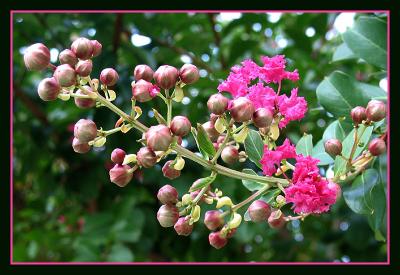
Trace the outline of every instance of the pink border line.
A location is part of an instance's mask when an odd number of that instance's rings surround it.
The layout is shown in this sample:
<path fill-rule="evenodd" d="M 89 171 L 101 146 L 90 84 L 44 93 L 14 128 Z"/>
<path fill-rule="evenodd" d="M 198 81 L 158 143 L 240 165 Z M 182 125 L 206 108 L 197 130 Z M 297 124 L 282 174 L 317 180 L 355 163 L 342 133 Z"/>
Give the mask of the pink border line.
<path fill-rule="evenodd" d="M 10 265 L 141 265 L 139 266 L 148 265 L 389 265 L 390 263 L 390 10 L 271 10 L 183 10 L 91 10 L 11 10 L 10 13 Z M 386 13 L 388 17 L 387 57 L 388 71 L 387 69 L 388 87 L 388 114 L 387 121 L 388 125 L 387 140 L 388 149 L 387 154 L 387 234 L 387 258 L 386 262 L 352 262 L 348 263 L 338 262 L 14 262 L 13 259 L 13 18 L 14 14 L 39 13 L 50 13 L 54 14 L 59 13 L 220 13 L 218 12 L 265 13 L 288 13 L 292 12 L 315 13 L 325 13 L 346 12 L 365 13 L 382 12 Z"/>

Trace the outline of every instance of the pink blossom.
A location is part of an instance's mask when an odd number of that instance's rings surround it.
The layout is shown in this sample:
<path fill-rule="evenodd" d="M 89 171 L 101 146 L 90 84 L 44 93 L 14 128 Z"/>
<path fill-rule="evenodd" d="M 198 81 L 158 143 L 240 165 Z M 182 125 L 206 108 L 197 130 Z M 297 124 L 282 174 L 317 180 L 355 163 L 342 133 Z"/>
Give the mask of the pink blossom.
<path fill-rule="evenodd" d="M 274 111 L 275 105 L 275 101 L 277 97 L 276 93 L 275 92 L 271 87 L 265 86 L 261 83 L 257 83 L 257 84 L 250 87 L 248 88 L 249 92 L 247 96 L 247 98 L 251 100 L 256 110 L 257 109 L 262 107 L 271 110 L 269 111 Z"/>
<path fill-rule="evenodd" d="M 153 85 L 151 89 L 149 91 L 151 97 L 153 97 L 158 96 L 156 95 L 160 92 L 160 88 L 158 86 L 154 85 Z"/>
<path fill-rule="evenodd" d="M 294 158 L 296 157 L 296 152 L 295 148 L 290 142 L 287 138 L 282 145 L 275 148 L 277 149 L 273 150 L 269 150 L 267 145 L 264 146 L 264 150 L 262 160 L 261 158 L 260 162 L 262 165 L 263 174 L 265 175 L 272 176 L 275 172 L 276 174 L 277 169 L 280 165 L 283 159 Z"/>
<path fill-rule="evenodd" d="M 296 156 L 296 162 L 295 169 L 293 173 L 293 177 L 292 179 L 294 183 L 296 182 L 305 180 L 307 178 L 311 178 L 316 180 L 320 177 L 319 173 L 319 169 L 317 165 L 319 162 L 319 160 L 310 156 L 305 157 L 301 154 Z"/>
<path fill-rule="evenodd" d="M 268 83 L 272 82 L 275 83 L 279 83 L 284 79 L 288 79 L 292 81 L 298 81 L 299 77 L 297 70 L 291 72 L 285 71 L 286 64 L 285 55 L 278 55 L 271 58 L 267 56 L 262 56 L 261 59 L 264 65 L 263 67 L 260 67 L 260 74 L 259 78 Z"/>
<path fill-rule="evenodd" d="M 221 92 L 225 91 L 230 93 L 231 94 L 233 98 L 244 96 L 247 94 L 247 88 L 248 83 L 241 76 L 231 72 L 226 80 L 220 84 L 219 85 L 217 89 Z"/>
<path fill-rule="evenodd" d="M 302 119 L 307 111 L 307 103 L 304 97 L 297 97 L 298 92 L 298 88 L 294 88 L 296 89 L 292 89 L 291 94 L 289 98 L 285 95 L 278 96 L 278 101 L 279 111 L 284 118 L 279 123 L 279 128 L 284 128 L 290 121 Z"/>

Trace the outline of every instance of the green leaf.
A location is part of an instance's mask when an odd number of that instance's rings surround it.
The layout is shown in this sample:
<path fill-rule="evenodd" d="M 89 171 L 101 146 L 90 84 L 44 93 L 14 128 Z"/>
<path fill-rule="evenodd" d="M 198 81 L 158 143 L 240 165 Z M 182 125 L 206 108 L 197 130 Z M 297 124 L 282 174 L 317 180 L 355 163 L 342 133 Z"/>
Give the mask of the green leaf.
<path fill-rule="evenodd" d="M 206 186 L 210 184 L 215 180 L 216 176 L 208 176 L 210 177 L 201 178 L 195 181 L 195 182 L 191 188 L 190 187 L 189 192 L 193 192 L 201 189 Z"/>
<path fill-rule="evenodd" d="M 359 141 L 354 153 L 353 159 L 360 155 L 360 154 L 364 149 L 367 145 L 371 136 L 373 130 L 373 126 L 366 127 L 365 125 L 360 125 L 357 129 L 357 136 Z M 353 129 L 347 136 L 342 143 L 342 154 L 347 160 L 350 156 L 351 152 L 354 142 L 354 136 L 356 129 Z M 346 172 L 346 160 L 340 156 L 336 156 L 335 160 L 334 173 L 335 177 L 338 177 L 342 175 Z"/>
<path fill-rule="evenodd" d="M 312 139 L 312 135 L 310 134 L 304 134 L 301 138 L 296 145 L 296 152 L 297 154 L 301 154 L 304 156 L 310 156 L 312 153 L 313 146 Z"/>
<path fill-rule="evenodd" d="M 344 73 L 339 71 L 335 71 L 323 80 L 318 86 L 316 90 L 317 97 L 320 103 L 327 111 L 331 113 L 337 118 L 345 117 L 347 120 L 351 121 L 350 110 L 357 106 L 364 106 L 374 97 L 381 96 L 385 96 L 386 92 L 378 87 L 358 82 L 355 79 Z"/>
<path fill-rule="evenodd" d="M 344 41 L 350 50 L 357 56 L 369 63 L 377 66 L 385 70 L 387 66 L 387 25 L 385 21 L 375 17 L 361 17 L 356 20 L 353 27 L 349 29 L 342 35 Z"/>
<path fill-rule="evenodd" d="M 245 187 L 250 191 L 256 191 L 266 186 L 265 185 L 265 184 L 243 179 L 242 182 Z M 257 173 L 251 169 L 247 169 L 247 168 L 242 170 L 243 173 L 254 175 L 257 175 Z"/>
<path fill-rule="evenodd" d="M 324 144 L 323 140 L 320 140 L 314 147 L 312 151 L 312 157 L 320 160 L 320 163 L 319 161 L 318 166 L 328 165 L 334 163 L 334 159 L 328 154 L 325 151 Z"/>
<path fill-rule="evenodd" d="M 152 110 L 154 114 L 154 116 L 159 124 L 167 125 L 167 121 L 165 119 L 156 109 L 152 108 Z"/>
<path fill-rule="evenodd" d="M 214 156 L 216 152 L 212 142 L 211 141 L 202 125 L 199 122 L 197 125 L 197 137 L 199 148 L 200 148 L 210 156 Z"/>
<path fill-rule="evenodd" d="M 351 130 L 349 129 L 347 129 L 346 124 L 342 123 L 340 120 L 336 120 L 330 124 L 329 125 L 325 130 L 323 134 L 323 138 L 322 139 L 324 142 L 328 140 L 329 139 L 339 139 L 337 140 L 343 141 L 345 137 L 347 130 Z"/>
<path fill-rule="evenodd" d="M 108 261 L 113 262 L 129 262 L 133 261 L 134 257 L 134 256 L 128 247 L 127 247 L 120 243 L 116 243 L 118 244 L 113 245 L 111 249 L 110 253 L 107 258 Z"/>
<path fill-rule="evenodd" d="M 360 214 L 364 214 L 373 215 L 374 211 L 373 205 L 371 197 L 371 192 L 374 187 L 378 182 L 379 176 L 378 172 L 374 168 L 366 170 L 360 175 L 355 179 L 351 186 L 344 189 L 343 194 L 344 199 L 349 208 L 356 213 Z"/>
<path fill-rule="evenodd" d="M 260 168 L 261 168 L 261 165 L 259 161 L 260 161 L 263 155 L 264 145 L 264 144 L 260 135 L 257 131 L 250 129 L 250 130 L 244 142 L 244 144 L 245 150 L 250 160 Z"/>
<path fill-rule="evenodd" d="M 202 148 L 199 144 L 197 137 L 197 131 L 193 126 L 191 129 L 191 132 L 198 148 L 201 154 L 204 159 L 209 160 L 209 156 Z"/>
<path fill-rule="evenodd" d="M 385 241 L 385 236 L 383 236 L 387 234 L 382 234 L 382 227 L 385 221 L 386 207 L 386 196 L 382 182 L 380 182 L 372 188 L 371 193 L 371 198 L 373 213 L 371 216 L 368 216 L 368 222 L 371 228 L 375 234 L 375 238 L 380 241 Z"/>
<path fill-rule="evenodd" d="M 334 53 L 332 58 L 332 62 L 335 62 L 344 60 L 353 59 L 357 58 L 354 54 L 347 46 L 345 43 L 343 43 L 337 47 Z"/>

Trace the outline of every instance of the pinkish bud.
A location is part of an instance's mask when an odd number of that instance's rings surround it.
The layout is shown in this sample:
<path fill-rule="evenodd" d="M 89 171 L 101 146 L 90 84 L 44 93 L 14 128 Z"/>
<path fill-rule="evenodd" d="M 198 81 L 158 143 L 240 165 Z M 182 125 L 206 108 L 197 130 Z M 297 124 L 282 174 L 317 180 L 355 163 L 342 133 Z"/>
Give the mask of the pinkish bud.
<path fill-rule="evenodd" d="M 218 142 L 214 142 L 213 145 L 214 149 L 217 151 L 219 148 L 219 143 Z"/>
<path fill-rule="evenodd" d="M 270 126 L 272 122 L 273 118 L 273 112 L 268 109 L 264 108 L 260 108 L 256 110 L 253 115 L 253 121 L 254 125 L 258 128 L 264 128 Z"/>
<path fill-rule="evenodd" d="M 157 197 L 159 201 L 163 204 L 167 204 L 167 205 L 171 204 L 175 204 L 178 200 L 178 193 L 176 189 L 172 186 L 167 184 L 160 188 L 157 194 Z"/>
<path fill-rule="evenodd" d="M 129 165 L 125 165 L 115 164 L 115 166 L 109 171 L 110 181 L 121 187 L 123 187 L 125 186 L 132 180 L 133 174 L 134 173 L 130 172 L 129 173 L 130 167 Z"/>
<path fill-rule="evenodd" d="M 190 64 L 185 64 L 180 68 L 179 73 L 179 75 L 182 82 L 186 84 L 191 84 L 195 82 L 199 79 L 199 72 L 198 68 L 194 65 Z"/>
<path fill-rule="evenodd" d="M 70 49 L 66 49 L 62 51 L 61 51 L 58 58 L 61 64 L 68 64 L 73 67 L 78 63 L 78 59 L 74 53 Z"/>
<path fill-rule="evenodd" d="M 366 113 L 367 117 L 370 121 L 377 122 L 385 118 L 386 116 L 386 104 L 381 101 L 375 100 L 371 100 L 367 105 L 366 109 Z"/>
<path fill-rule="evenodd" d="M 215 230 L 219 228 L 224 224 L 224 220 L 222 216 L 221 217 L 221 212 L 218 210 L 210 210 L 205 213 L 204 223 L 206 227 L 210 230 Z"/>
<path fill-rule="evenodd" d="M 37 43 L 32 45 L 27 48 L 24 54 L 24 61 L 25 65 L 28 70 L 34 70 L 38 71 L 43 70 L 50 64 L 50 53 L 49 49 L 43 44 L 41 43 Z"/>
<path fill-rule="evenodd" d="M 100 55 L 100 54 L 102 50 L 102 44 L 96 40 L 90 40 L 90 41 L 92 45 L 93 51 L 92 53 L 92 57 L 96 57 L 96 56 Z"/>
<path fill-rule="evenodd" d="M 218 145 L 219 144 L 222 144 L 224 141 L 226 137 L 226 135 L 224 134 L 222 135 L 220 135 L 217 140 Z"/>
<path fill-rule="evenodd" d="M 141 64 L 143 65 L 137 65 L 134 70 L 134 77 L 136 81 L 142 79 L 149 82 L 153 79 L 153 75 L 154 73 L 152 69 L 147 65 Z"/>
<path fill-rule="evenodd" d="M 366 109 L 364 107 L 358 106 L 351 110 L 351 116 L 353 121 L 356 126 L 359 124 L 361 124 L 364 119 L 365 121 L 367 117 L 366 113 Z"/>
<path fill-rule="evenodd" d="M 194 191 L 190 193 L 191 198 L 194 199 L 195 199 L 200 192 L 201 191 L 200 189 L 195 191 Z M 195 186 L 197 186 L 202 179 L 200 179 L 196 180 L 191 186 L 190 189 L 194 187 Z M 211 192 L 211 187 L 212 186 L 208 185 L 207 190 L 205 193 L 209 192 L 210 190 Z M 204 203 L 204 197 L 204 196 L 200 198 L 202 199 L 200 199 L 198 204 L 202 203 L 203 201 Z"/>
<path fill-rule="evenodd" d="M 145 138 L 147 142 L 147 146 L 151 148 L 152 150 L 157 151 L 166 151 L 169 147 L 172 141 L 172 138 L 170 130 L 167 126 L 160 124 L 161 125 L 151 126 L 145 135 Z"/>
<path fill-rule="evenodd" d="M 81 119 L 75 124 L 74 129 L 74 136 L 80 140 L 82 142 L 88 142 L 96 138 L 97 134 L 97 129 L 96 125 L 92 120 L 88 119 Z"/>
<path fill-rule="evenodd" d="M 207 106 L 210 112 L 217 115 L 221 115 L 222 114 L 227 110 L 228 106 L 228 98 L 224 97 L 222 94 L 218 93 L 210 96 L 209 100 L 207 102 Z"/>
<path fill-rule="evenodd" d="M 96 101 L 95 99 L 87 98 L 79 98 L 75 97 L 74 100 L 76 106 L 82 109 L 86 109 L 91 108 L 95 106 Z M 76 91 L 77 96 L 78 95 L 87 95 L 85 92 L 80 89 Z M 93 92 L 92 91 L 91 87 L 87 86 L 84 86 L 85 89 L 91 92 Z"/>
<path fill-rule="evenodd" d="M 117 72 L 114 69 L 110 68 L 106 68 L 101 71 L 100 78 L 101 83 L 108 86 L 114 86 L 117 82 L 119 78 L 119 76 Z"/>
<path fill-rule="evenodd" d="M 82 153 L 87 153 L 90 149 L 90 145 L 86 142 L 82 142 L 78 139 L 75 136 L 72 143 L 73 150 L 77 153 L 84 154 Z"/>
<path fill-rule="evenodd" d="M 117 148 L 113 150 L 111 154 L 111 161 L 117 164 L 122 164 L 126 155 L 126 152 L 123 150 L 119 148 Z"/>
<path fill-rule="evenodd" d="M 178 235 L 184 236 L 188 236 L 192 233 L 194 225 L 192 224 L 191 226 L 189 223 L 190 218 L 188 217 L 180 217 L 176 223 L 175 222 L 174 228 Z"/>
<path fill-rule="evenodd" d="M 202 125 L 205 131 L 209 137 L 212 142 L 216 142 L 220 134 L 215 128 L 213 123 L 210 120 Z"/>
<path fill-rule="evenodd" d="M 154 78 L 157 85 L 161 88 L 166 89 L 170 89 L 175 86 L 176 83 L 178 79 L 178 70 L 174 67 L 167 65 L 163 65 L 158 68 L 154 74 Z"/>
<path fill-rule="evenodd" d="M 92 71 L 92 69 L 93 65 L 91 60 L 81 60 L 76 64 L 75 69 L 76 73 L 82 77 L 84 77 L 89 76 Z"/>
<path fill-rule="evenodd" d="M 93 52 L 93 46 L 92 42 L 89 39 L 82 37 L 77 39 L 72 43 L 71 48 L 71 49 L 79 59 L 85 60 L 90 58 L 92 56 Z"/>
<path fill-rule="evenodd" d="M 253 222 L 256 222 L 267 221 L 271 213 L 271 209 L 270 207 L 265 201 L 261 200 L 256 200 L 249 206 L 248 211 L 250 217 Z"/>
<path fill-rule="evenodd" d="M 209 241 L 210 245 L 217 249 L 219 249 L 223 247 L 227 244 L 227 238 L 223 237 L 220 231 L 216 231 L 218 232 L 211 232 L 209 235 Z"/>
<path fill-rule="evenodd" d="M 162 227 L 172 227 L 178 221 L 179 217 L 179 213 L 178 208 L 172 205 L 162 205 L 159 209 L 157 213 L 157 219 Z"/>
<path fill-rule="evenodd" d="M 153 86 L 155 85 L 145 80 L 141 79 L 137 81 L 132 88 L 132 94 L 135 99 L 140 102 L 146 102 L 152 99 L 153 98 L 152 94 Z"/>
<path fill-rule="evenodd" d="M 155 165 L 157 161 L 157 157 L 153 150 L 147 147 L 142 147 L 137 153 L 137 163 L 141 166 L 145 168 L 149 168 Z"/>
<path fill-rule="evenodd" d="M 324 143 L 324 147 L 326 152 L 327 153 L 331 156 L 334 157 L 341 154 L 342 150 L 342 143 L 337 139 L 329 139 Z"/>
<path fill-rule="evenodd" d="M 374 138 L 369 144 L 368 149 L 373 156 L 377 156 L 383 154 L 386 150 L 386 146 L 385 141 L 379 138 Z"/>
<path fill-rule="evenodd" d="M 239 97 L 233 100 L 232 99 L 229 110 L 232 117 L 236 122 L 242 122 L 249 121 L 252 117 L 255 110 L 253 104 L 248 98 L 244 97 Z"/>
<path fill-rule="evenodd" d="M 224 162 L 228 164 L 232 164 L 236 163 L 239 159 L 239 153 L 237 148 L 231 145 L 226 147 L 222 150 L 221 157 Z"/>
<path fill-rule="evenodd" d="M 45 101 L 51 101 L 56 99 L 62 89 L 54 77 L 50 77 L 52 78 L 46 78 L 41 81 L 38 86 L 38 94 L 41 99 Z"/>
<path fill-rule="evenodd" d="M 333 190 L 336 194 L 336 202 L 341 196 L 341 189 L 340 185 L 334 182 L 330 181 L 329 182 L 327 186 L 329 189 Z"/>
<path fill-rule="evenodd" d="M 170 166 L 174 162 L 171 160 L 170 160 L 166 162 L 163 167 L 162 170 L 164 176 L 172 180 L 180 176 L 181 172 L 180 170 L 177 170 Z"/>
<path fill-rule="evenodd" d="M 177 136 L 186 136 L 191 130 L 191 124 L 187 117 L 183 116 L 175 116 L 172 120 L 170 124 L 170 129 L 173 134 Z"/>
<path fill-rule="evenodd" d="M 177 137 L 177 144 L 180 145 L 181 145 L 183 140 L 182 137 L 178 136 Z"/>
<path fill-rule="evenodd" d="M 76 84 L 76 73 L 73 67 L 72 67 L 68 64 L 63 64 L 59 66 L 58 66 L 54 72 L 54 75 L 53 75 L 60 85 L 60 86 L 65 87 L 69 87 L 75 84 Z"/>
<path fill-rule="evenodd" d="M 284 214 L 279 210 L 275 210 L 273 211 L 272 211 L 268 219 L 268 222 L 271 228 L 273 228 L 277 229 L 282 228 L 285 224 L 286 222 L 284 218 Z"/>

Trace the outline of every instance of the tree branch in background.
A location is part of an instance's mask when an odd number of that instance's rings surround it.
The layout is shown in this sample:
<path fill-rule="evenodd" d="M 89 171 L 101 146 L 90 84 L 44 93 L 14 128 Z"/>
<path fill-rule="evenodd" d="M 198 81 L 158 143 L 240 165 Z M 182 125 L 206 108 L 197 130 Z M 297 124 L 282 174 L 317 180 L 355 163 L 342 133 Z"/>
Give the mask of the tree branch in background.
<path fill-rule="evenodd" d="M 121 35 L 123 28 L 123 14 L 119 13 L 117 15 L 116 13 L 116 18 L 114 26 L 113 45 L 113 53 L 116 54 L 117 50 L 120 45 L 121 39 Z"/>
<path fill-rule="evenodd" d="M 209 13 L 208 15 L 207 13 L 210 23 L 212 32 L 213 32 L 215 43 L 218 48 L 220 48 L 221 40 L 221 38 L 219 34 L 215 29 L 216 24 L 215 15 L 217 14 L 213 14 Z M 225 59 L 223 54 L 222 51 L 219 51 L 219 56 L 222 69 L 227 69 L 227 67 Z"/>
<path fill-rule="evenodd" d="M 30 99 L 20 88 L 15 85 L 13 86 L 15 97 L 17 98 L 31 111 L 33 115 L 45 125 L 49 125 L 49 122 L 45 113 L 45 112 L 38 107 L 37 104 Z"/>
<path fill-rule="evenodd" d="M 45 18 L 41 14 L 35 13 L 34 14 L 35 17 L 42 26 L 44 30 L 48 30 L 52 39 L 56 41 L 59 47 L 66 48 L 65 41 L 59 38 L 59 36 L 55 34 L 52 30 L 53 28 L 50 27 L 47 22 Z"/>

